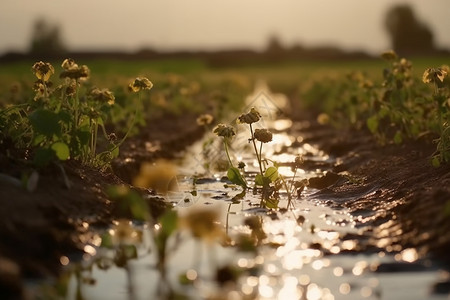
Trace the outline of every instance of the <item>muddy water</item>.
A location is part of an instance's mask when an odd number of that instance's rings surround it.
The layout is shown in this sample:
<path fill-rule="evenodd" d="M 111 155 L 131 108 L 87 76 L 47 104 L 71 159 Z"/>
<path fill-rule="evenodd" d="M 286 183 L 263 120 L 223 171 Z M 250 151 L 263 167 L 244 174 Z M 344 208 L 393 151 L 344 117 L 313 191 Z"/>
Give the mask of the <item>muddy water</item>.
<path fill-rule="evenodd" d="M 220 169 L 225 157 L 220 139 L 211 135 L 206 135 L 203 140 L 193 145 L 174 162 L 178 165 L 177 189 L 165 196 L 166 200 L 172 202 L 179 215 L 183 216 L 207 209 L 218 213 L 217 225 L 234 241 L 252 234 L 246 220 L 257 217 L 262 227 L 263 235 L 258 246 L 247 251 L 228 241 L 201 241 L 183 233 L 178 240 L 171 240 L 173 250 L 168 258 L 166 280 L 161 280 L 161 274 L 155 267 L 157 260 L 152 235 L 158 228 L 148 224 L 129 224 L 130 237 L 138 236 L 128 258 L 123 261 L 117 260 L 117 252 L 100 247 L 100 241 L 92 242 L 85 251 L 90 254 L 77 269 L 73 266 L 68 281 L 67 299 L 147 299 L 165 299 L 172 293 L 182 294 L 189 299 L 419 299 L 446 299 L 447 295 L 433 294 L 431 289 L 445 274 L 424 258 L 420 260 L 415 249 L 397 249 L 391 252 L 373 247 L 364 251 L 358 251 L 370 229 L 360 222 L 363 218 L 333 204 L 333 199 L 323 199 L 317 196 L 318 190 L 306 187 L 300 194 L 293 197 L 292 206 L 288 210 L 288 196 L 286 190 L 281 190 L 277 210 L 260 207 L 261 196 L 248 191 L 242 198 L 242 188 L 230 185 L 224 178 L 226 172 Z M 263 145 L 264 156 L 280 164 L 279 172 L 288 181 L 322 177 L 337 161 L 313 145 L 302 143 L 301 126 L 288 119 L 279 118 L 277 112 L 286 108 L 282 95 L 273 95 L 262 84 L 247 100 L 249 105 L 267 109 L 263 115 L 262 126 L 271 129 L 274 133 L 273 142 Z M 254 177 L 259 169 L 256 158 L 248 142 L 249 130 L 243 125 L 237 125 L 238 133 L 233 142 L 232 154 L 234 161 L 246 162 L 246 179 L 253 187 Z M 302 155 L 308 165 L 314 165 L 319 167 L 293 170 L 291 165 L 297 155 Z M 223 277 L 234 280 L 217 280 L 217 273 Z M 239 275 L 233 275 L 233 270 L 239 270 Z M 117 225 L 110 230 L 119 230 Z"/>

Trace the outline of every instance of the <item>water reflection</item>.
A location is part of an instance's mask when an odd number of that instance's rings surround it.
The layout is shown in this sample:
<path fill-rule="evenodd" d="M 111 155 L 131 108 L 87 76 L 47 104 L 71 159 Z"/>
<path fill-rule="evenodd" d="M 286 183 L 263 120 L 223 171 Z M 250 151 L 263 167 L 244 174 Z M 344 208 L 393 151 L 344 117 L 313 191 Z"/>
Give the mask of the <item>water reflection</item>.
<path fill-rule="evenodd" d="M 286 130 L 293 126 L 291 119 L 266 120 L 276 131 L 271 144 L 267 144 L 265 151 L 272 159 L 280 164 L 279 172 L 286 180 L 288 188 L 283 187 L 280 192 L 277 206 L 271 209 L 258 206 L 261 196 L 250 191 L 243 193 L 242 189 L 222 180 L 223 172 L 212 163 L 223 156 L 206 135 L 205 140 L 192 146 L 183 156 L 191 159 L 179 162 L 175 180 L 177 188 L 166 192 L 166 200 L 174 205 L 175 213 L 153 223 L 138 224 L 124 219 L 115 221 L 110 228 L 86 236 L 84 251 L 85 259 L 79 264 L 71 264 L 68 257 L 62 256 L 59 261 L 71 272 L 66 299 L 158 299 L 172 299 L 178 296 L 193 299 L 382 299 L 398 299 L 397 287 L 409 283 L 403 279 L 377 273 L 375 266 L 385 262 L 401 261 L 411 263 L 420 259 L 416 249 L 399 249 L 391 245 L 392 233 L 401 234 L 401 228 L 395 228 L 395 222 L 382 224 L 377 230 L 380 238 L 375 246 L 398 252 L 391 256 L 383 252 L 371 254 L 345 255 L 358 249 L 362 232 L 356 225 L 364 223 L 364 217 L 354 216 L 345 209 L 332 207 L 310 197 L 314 191 L 305 185 L 292 201 L 292 208 L 288 206 L 288 196 L 293 179 L 304 180 L 324 174 L 327 165 L 316 162 L 334 163 L 333 159 L 312 144 L 303 143 L 302 135 L 287 134 Z M 245 137 L 240 149 L 235 148 L 236 158 L 246 164 L 246 180 L 254 183 L 259 161 L 247 154 L 248 138 Z M 408 299 L 433 299 L 426 290 L 436 273 L 428 272 L 417 277 L 419 282 L 407 292 Z M 315 168 L 293 168 L 297 155 L 303 155 Z M 266 88 L 262 94 L 254 93 L 264 101 L 272 95 Z M 205 166 L 204 153 L 212 156 Z M 205 153 L 205 144 L 209 147 Z"/>

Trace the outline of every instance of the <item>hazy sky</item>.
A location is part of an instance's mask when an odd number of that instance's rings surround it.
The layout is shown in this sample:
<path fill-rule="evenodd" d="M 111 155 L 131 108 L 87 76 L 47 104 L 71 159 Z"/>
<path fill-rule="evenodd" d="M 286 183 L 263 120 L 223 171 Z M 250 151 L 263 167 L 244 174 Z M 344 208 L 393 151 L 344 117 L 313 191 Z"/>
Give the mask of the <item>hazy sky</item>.
<path fill-rule="evenodd" d="M 10 50 L 26 51 L 28 46 L 34 21 L 39 17 L 45 17 L 49 22 L 59 24 L 65 44 L 72 50 L 99 49 L 137 50 L 144 47 L 150 47 L 162 50 L 185 49 L 189 50 L 230 48 L 235 46 L 258 49 L 265 47 L 269 37 L 276 34 L 286 47 L 295 44 L 310 45 L 334 44 L 347 49 L 361 49 L 376 53 L 386 50 L 390 47 L 388 36 L 383 27 L 384 16 L 389 7 L 395 3 L 406 3 L 412 6 L 418 18 L 430 26 L 434 33 L 436 44 L 441 47 L 450 48 L 450 0 L 249 0 L 131 0 L 123 1 L 101 0 L 0 0 L 0 54 Z"/>

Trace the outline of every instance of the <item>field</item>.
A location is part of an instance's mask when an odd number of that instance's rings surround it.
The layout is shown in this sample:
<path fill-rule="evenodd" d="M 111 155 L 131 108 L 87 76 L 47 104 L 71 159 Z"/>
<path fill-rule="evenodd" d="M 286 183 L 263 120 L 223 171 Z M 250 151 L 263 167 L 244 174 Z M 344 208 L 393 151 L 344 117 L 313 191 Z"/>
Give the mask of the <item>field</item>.
<path fill-rule="evenodd" d="M 352 283 L 370 289 L 370 298 L 382 292 L 393 296 L 397 292 L 383 284 L 371 285 L 370 275 L 391 268 L 409 273 L 416 268 L 429 271 L 427 262 L 432 261 L 433 270 L 448 270 L 450 245 L 450 106 L 448 58 L 421 58 L 405 60 L 388 51 L 382 59 L 335 61 L 290 61 L 268 64 L 222 67 L 212 67 L 197 59 L 167 59 L 158 61 L 70 60 L 37 64 L 33 61 L 4 64 L 0 67 L 0 260 L 5 267 L 0 267 L 0 289 L 8 299 L 32 297 L 51 298 L 102 299 L 106 290 L 93 291 L 97 281 L 92 270 L 120 269 L 126 273 L 124 299 L 147 298 L 151 295 L 166 299 L 188 299 L 207 294 L 207 299 L 219 299 L 224 293 L 237 299 L 269 299 L 283 296 L 295 277 L 295 287 L 289 295 L 304 299 L 357 299 L 361 296 L 349 288 Z M 393 261 L 368 264 L 373 257 L 367 257 L 364 269 L 367 274 L 336 286 L 330 283 L 339 281 L 335 271 L 345 262 L 345 253 L 391 256 Z M 186 265 L 177 253 L 199 252 L 194 243 L 206 243 L 206 253 Z M 149 292 L 134 274 L 145 274 L 163 283 Z M 438 297 L 442 287 L 448 294 L 448 280 L 430 282 L 420 292 L 434 288 Z M 292 256 L 305 252 L 300 265 L 283 262 L 282 251 Z M 135 264 L 150 257 L 152 273 L 143 273 Z M 51 285 L 46 281 L 30 288 L 31 278 L 56 279 Z M 323 268 L 324 282 L 307 271 Z M 292 246 L 287 238 L 291 231 L 298 244 Z M 398 276 L 398 283 L 407 288 L 407 280 Z M 300 279 L 303 272 L 309 276 L 306 284 Z M 317 269 L 314 261 L 325 264 Z M 405 293 L 413 298 L 424 296 Z"/>

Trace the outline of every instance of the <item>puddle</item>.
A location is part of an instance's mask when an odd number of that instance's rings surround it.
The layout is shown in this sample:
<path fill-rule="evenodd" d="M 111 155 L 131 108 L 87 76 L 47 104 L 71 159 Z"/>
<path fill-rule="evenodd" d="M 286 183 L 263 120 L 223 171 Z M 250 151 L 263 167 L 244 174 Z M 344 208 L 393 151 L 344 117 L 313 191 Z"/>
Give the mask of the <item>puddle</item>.
<path fill-rule="evenodd" d="M 190 299 L 355 299 L 446 299 L 447 295 L 432 294 L 431 290 L 434 284 L 445 279 L 446 274 L 426 260 L 418 260 L 418 253 L 413 249 L 400 249 L 394 255 L 378 249 L 361 253 L 353 250 L 358 250 L 361 235 L 365 234 L 366 227 L 361 222 L 361 218 L 336 205 L 331 206 L 316 196 L 318 190 L 306 187 L 302 192 L 300 198 L 294 197 L 292 209 L 286 210 L 289 200 L 285 191 L 280 192 L 279 209 L 271 210 L 260 206 L 261 198 L 249 191 L 242 197 L 240 187 L 231 187 L 223 178 L 227 171 L 219 171 L 224 156 L 220 139 L 211 135 L 187 149 L 177 162 L 179 173 L 177 177 L 178 190 L 170 192 L 165 198 L 173 204 L 180 217 L 195 216 L 195 212 L 207 210 L 218 214 L 214 226 L 231 238 L 227 239 L 201 241 L 184 232 L 170 241 L 169 246 L 174 248 L 167 259 L 166 280 L 161 279 L 161 272 L 156 268 L 158 261 L 153 236 L 159 227 L 148 224 L 125 224 L 123 228 L 119 224 L 108 230 L 128 230 L 135 240 L 127 242 L 125 246 L 115 250 L 101 247 L 98 238 L 103 232 L 98 232 L 96 243 L 89 244 L 85 250 L 88 254 L 80 265 L 68 265 L 66 299 L 165 299 L 180 293 Z M 274 130 L 273 142 L 264 145 L 264 154 L 280 164 L 279 171 L 287 181 L 295 175 L 297 179 L 307 179 L 324 175 L 335 162 L 333 158 L 311 144 L 292 145 L 301 141 L 301 132 L 296 136 L 288 135 L 285 131 L 293 126 L 290 119 L 270 119 L 267 114 L 264 126 Z M 259 167 L 253 152 L 249 151 L 248 132 L 244 125 L 239 125 L 239 130 L 233 144 L 233 160 L 246 162 L 246 180 L 253 183 Z M 297 155 L 301 155 L 309 162 L 318 163 L 316 168 L 292 170 L 292 163 Z M 258 243 L 257 247 L 234 244 L 244 237 L 253 235 Z M 262 89 L 253 93 L 256 98 L 271 99 L 270 91 Z"/>

